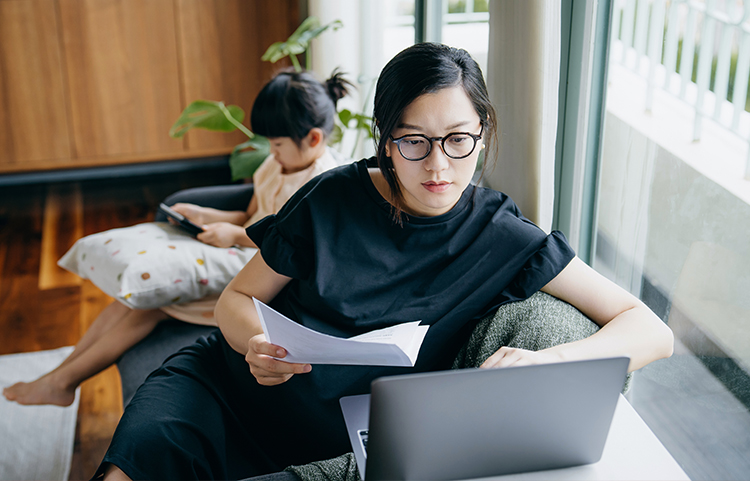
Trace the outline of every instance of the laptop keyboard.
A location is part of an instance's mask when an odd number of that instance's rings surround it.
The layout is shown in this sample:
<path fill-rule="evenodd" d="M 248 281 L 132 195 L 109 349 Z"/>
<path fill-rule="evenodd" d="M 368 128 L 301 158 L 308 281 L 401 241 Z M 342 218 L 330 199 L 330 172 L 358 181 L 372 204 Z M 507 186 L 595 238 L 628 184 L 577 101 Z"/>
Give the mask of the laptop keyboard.
<path fill-rule="evenodd" d="M 367 446 L 369 434 L 369 429 L 364 429 L 366 430 L 359 430 L 358 432 L 359 438 L 366 458 L 367 454 Z"/>

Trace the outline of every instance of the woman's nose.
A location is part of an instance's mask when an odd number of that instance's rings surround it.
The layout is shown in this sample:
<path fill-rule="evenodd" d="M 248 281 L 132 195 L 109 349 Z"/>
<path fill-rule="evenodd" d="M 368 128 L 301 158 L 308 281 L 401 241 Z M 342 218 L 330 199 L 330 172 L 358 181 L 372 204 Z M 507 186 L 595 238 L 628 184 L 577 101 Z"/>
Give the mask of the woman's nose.
<path fill-rule="evenodd" d="M 440 142 L 435 142 L 431 151 L 427 157 L 423 160 L 423 164 L 426 170 L 436 172 L 446 170 L 450 164 L 450 160 L 445 153 Z"/>

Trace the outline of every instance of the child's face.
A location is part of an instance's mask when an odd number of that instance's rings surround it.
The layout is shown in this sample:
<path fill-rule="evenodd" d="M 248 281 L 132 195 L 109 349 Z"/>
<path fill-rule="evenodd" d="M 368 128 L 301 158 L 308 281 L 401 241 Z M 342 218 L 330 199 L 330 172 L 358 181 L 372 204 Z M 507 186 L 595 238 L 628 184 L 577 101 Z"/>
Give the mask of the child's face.
<path fill-rule="evenodd" d="M 282 167 L 282 173 L 288 174 L 300 171 L 310 166 L 317 157 L 310 146 L 308 138 L 302 139 L 300 147 L 295 143 L 291 137 L 275 137 L 269 138 L 270 144 L 270 151 L 274 156 L 276 162 L 280 163 Z"/>
<path fill-rule="evenodd" d="M 447 212 L 455 205 L 470 182 L 475 171 L 481 147 L 480 139 L 470 156 L 460 159 L 453 159 L 446 156 L 442 149 L 440 141 L 433 142 L 431 151 L 427 157 L 418 161 L 411 161 L 404 158 L 393 141 L 389 141 L 386 152 L 392 159 L 397 178 L 403 194 L 404 211 L 417 216 L 436 216 Z M 421 134 L 430 137 L 442 137 L 455 132 L 467 132 L 478 136 L 481 130 L 480 119 L 464 89 L 457 86 L 422 95 L 412 102 L 404 111 L 398 126 L 391 134 L 394 139 L 411 134 Z"/>

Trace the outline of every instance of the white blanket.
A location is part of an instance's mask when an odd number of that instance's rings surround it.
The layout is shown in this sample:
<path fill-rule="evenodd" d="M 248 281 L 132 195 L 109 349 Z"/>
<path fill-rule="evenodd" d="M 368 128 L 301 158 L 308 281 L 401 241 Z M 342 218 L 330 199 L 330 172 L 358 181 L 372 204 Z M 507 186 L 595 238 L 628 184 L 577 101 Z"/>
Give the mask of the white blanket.
<path fill-rule="evenodd" d="M 22 406 L 8 401 L 0 394 L 0 481 L 13 480 L 68 480 L 73 450 L 79 397 L 78 389 L 73 405 L 64 408 L 55 406 Z M 72 352 L 73 346 L 53 350 L 0 356 L 0 389 L 20 381 L 30 381 L 55 368 Z"/>

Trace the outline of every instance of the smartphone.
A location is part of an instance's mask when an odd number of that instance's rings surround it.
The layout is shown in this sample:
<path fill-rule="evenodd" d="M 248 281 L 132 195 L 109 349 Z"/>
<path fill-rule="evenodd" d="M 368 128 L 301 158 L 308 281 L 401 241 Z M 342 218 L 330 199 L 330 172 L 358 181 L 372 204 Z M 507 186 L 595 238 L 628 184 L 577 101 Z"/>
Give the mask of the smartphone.
<path fill-rule="evenodd" d="M 189 220 L 184 216 L 163 203 L 160 203 L 159 208 L 164 214 L 173 219 L 177 222 L 179 227 L 180 227 L 189 233 L 194 236 L 204 231 L 202 227 L 194 223 Z"/>

